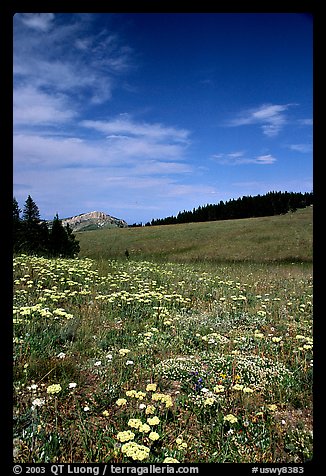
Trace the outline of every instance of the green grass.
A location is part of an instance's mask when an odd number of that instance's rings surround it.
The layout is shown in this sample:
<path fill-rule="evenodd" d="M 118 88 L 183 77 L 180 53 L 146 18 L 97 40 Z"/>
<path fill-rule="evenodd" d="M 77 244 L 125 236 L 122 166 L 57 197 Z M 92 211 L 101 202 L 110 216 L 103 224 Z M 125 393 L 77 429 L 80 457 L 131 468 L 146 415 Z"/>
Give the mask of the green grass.
<path fill-rule="evenodd" d="M 132 259 L 145 260 L 183 262 L 202 262 L 215 263 L 247 261 L 252 262 L 312 262 L 312 225 L 313 211 L 312 206 L 295 212 L 280 216 L 210 222 L 123 229 L 110 229 L 82 232 L 76 234 L 81 246 L 80 256 L 94 258 L 114 259 L 119 257 L 124 258 L 127 249 Z"/>

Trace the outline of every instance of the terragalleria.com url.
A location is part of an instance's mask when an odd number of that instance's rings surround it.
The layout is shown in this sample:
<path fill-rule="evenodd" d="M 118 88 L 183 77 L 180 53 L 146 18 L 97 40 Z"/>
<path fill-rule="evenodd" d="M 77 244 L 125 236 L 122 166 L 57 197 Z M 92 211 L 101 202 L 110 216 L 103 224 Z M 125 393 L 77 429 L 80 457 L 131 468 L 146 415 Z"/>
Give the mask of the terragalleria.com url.
<path fill-rule="evenodd" d="M 111 465 L 110 469 L 110 473 L 123 474 L 135 474 L 140 475 L 148 473 L 151 474 L 199 474 L 199 468 L 195 466 L 179 466 L 175 467 L 171 465 L 161 466 L 152 465 L 144 466 L 122 466 L 120 467 Z"/>

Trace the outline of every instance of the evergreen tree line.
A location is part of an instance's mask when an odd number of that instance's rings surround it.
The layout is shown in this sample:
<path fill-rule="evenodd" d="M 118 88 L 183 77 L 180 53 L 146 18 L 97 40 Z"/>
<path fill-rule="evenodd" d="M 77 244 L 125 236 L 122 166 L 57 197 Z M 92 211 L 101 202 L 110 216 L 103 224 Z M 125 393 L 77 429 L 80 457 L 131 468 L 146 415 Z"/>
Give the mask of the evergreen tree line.
<path fill-rule="evenodd" d="M 29 194 L 25 202 L 23 212 L 21 218 L 21 210 L 15 197 L 13 199 L 13 249 L 14 253 L 23 253 L 40 255 L 50 257 L 75 257 L 80 250 L 79 242 L 75 238 L 69 225 L 63 227 L 62 223 L 57 214 L 54 218 L 50 227 L 48 226 L 46 222 L 40 219 L 40 213 L 36 204 Z"/>
<path fill-rule="evenodd" d="M 221 201 L 217 204 L 209 204 L 195 208 L 191 211 L 186 211 L 180 212 L 175 216 L 171 216 L 161 219 L 154 219 L 144 226 L 151 226 L 182 223 L 199 222 L 234 219 L 269 216 L 285 214 L 290 211 L 293 212 L 300 208 L 304 208 L 313 204 L 313 193 L 287 192 L 277 192 L 273 191 L 264 195 L 250 196 L 244 196 L 240 198 L 230 200 L 225 202 Z"/>

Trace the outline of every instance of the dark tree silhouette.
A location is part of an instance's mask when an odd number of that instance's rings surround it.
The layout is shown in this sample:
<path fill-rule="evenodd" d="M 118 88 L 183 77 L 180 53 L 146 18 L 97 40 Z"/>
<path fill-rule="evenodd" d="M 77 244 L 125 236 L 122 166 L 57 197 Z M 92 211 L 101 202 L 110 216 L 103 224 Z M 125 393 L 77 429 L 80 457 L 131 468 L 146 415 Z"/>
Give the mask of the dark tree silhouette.
<path fill-rule="evenodd" d="M 54 218 L 50 232 L 47 223 L 41 220 L 39 209 L 29 194 L 23 210 L 22 220 L 20 217 L 21 210 L 16 199 L 13 199 L 13 249 L 14 253 L 24 253 L 50 256 L 73 257 L 77 255 L 80 250 L 79 244 L 68 225 L 64 229 L 57 213 Z"/>
<path fill-rule="evenodd" d="M 148 225 L 159 225 L 179 223 L 199 222 L 256 217 L 278 215 L 286 213 L 290 211 L 294 212 L 299 208 L 303 208 L 313 203 L 313 193 L 283 192 L 277 192 L 273 191 L 264 195 L 250 196 L 246 196 L 236 199 L 232 199 L 226 202 L 220 201 L 219 204 L 208 204 L 189 211 L 179 212 L 176 217 L 171 216 L 161 219 L 152 220 Z"/>

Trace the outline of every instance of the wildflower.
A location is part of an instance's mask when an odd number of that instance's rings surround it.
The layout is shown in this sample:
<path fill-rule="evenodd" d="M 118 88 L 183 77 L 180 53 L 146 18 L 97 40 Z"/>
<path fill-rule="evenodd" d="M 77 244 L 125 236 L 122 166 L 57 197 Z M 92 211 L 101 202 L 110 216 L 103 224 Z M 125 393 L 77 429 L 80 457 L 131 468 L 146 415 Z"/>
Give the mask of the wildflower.
<path fill-rule="evenodd" d="M 140 426 L 139 424 L 138 430 L 143 433 L 147 433 L 151 431 L 151 429 L 149 425 L 145 423 L 143 425 L 143 422 Z"/>
<path fill-rule="evenodd" d="M 153 425 L 158 425 L 160 423 L 160 419 L 156 416 L 155 416 L 151 418 L 147 418 L 147 423 L 150 425 L 155 426 Z"/>
<path fill-rule="evenodd" d="M 244 386 L 240 384 L 236 384 L 231 388 L 234 390 L 243 390 L 243 388 Z"/>
<path fill-rule="evenodd" d="M 128 427 L 129 425 L 130 427 L 138 429 L 142 424 L 141 420 L 139 419 L 129 419 L 128 423 Z"/>
<path fill-rule="evenodd" d="M 134 363 L 135 362 L 131 360 L 127 360 L 126 363 L 126 365 L 133 365 Z"/>
<path fill-rule="evenodd" d="M 148 414 L 153 414 L 155 411 L 155 406 L 151 405 L 148 405 L 146 408 L 145 413 Z"/>
<path fill-rule="evenodd" d="M 220 393 L 224 392 L 225 388 L 223 385 L 218 385 L 214 387 L 213 390 L 216 393 Z"/>
<path fill-rule="evenodd" d="M 141 410 L 146 408 L 146 404 L 140 404 L 139 406 L 139 410 L 140 408 Z"/>
<path fill-rule="evenodd" d="M 152 400 L 157 401 L 161 401 L 163 404 L 164 402 L 167 409 L 173 405 L 171 396 L 159 393 L 154 393 L 156 394 L 152 394 Z"/>
<path fill-rule="evenodd" d="M 163 461 L 163 463 L 180 463 L 177 459 L 170 457 L 166 457 Z"/>
<path fill-rule="evenodd" d="M 146 388 L 146 391 L 154 391 L 155 393 L 157 386 L 157 384 L 153 383 L 149 384 L 148 384 Z"/>
<path fill-rule="evenodd" d="M 64 359 L 66 356 L 66 354 L 62 352 L 60 352 L 57 356 L 57 358 Z"/>
<path fill-rule="evenodd" d="M 96 361 L 94 364 L 94 366 L 99 366 L 103 363 L 100 361 Z"/>
<path fill-rule="evenodd" d="M 160 437 L 160 435 L 156 432 L 152 431 L 148 436 L 150 440 L 155 441 L 159 439 Z"/>
<path fill-rule="evenodd" d="M 116 436 L 117 439 L 121 442 L 125 442 L 131 440 L 133 440 L 135 436 L 135 434 L 129 430 L 127 430 L 125 431 L 119 432 Z"/>
<path fill-rule="evenodd" d="M 233 416 L 235 415 L 229 414 L 225 416 L 224 417 L 224 421 L 227 421 L 231 423 L 236 423 L 238 421 L 237 417 Z"/>
<path fill-rule="evenodd" d="M 75 388 L 77 384 L 74 382 L 70 382 L 72 383 L 69 383 L 68 387 L 71 389 L 71 388 Z"/>
<path fill-rule="evenodd" d="M 105 409 L 102 413 L 102 415 L 106 417 L 109 416 L 109 412 L 106 410 Z"/>
<path fill-rule="evenodd" d="M 136 392 L 134 395 L 135 398 L 140 400 L 144 400 L 143 399 L 146 395 L 146 393 L 144 392 L 138 391 L 140 392 Z"/>
<path fill-rule="evenodd" d="M 204 401 L 204 404 L 205 406 L 210 405 L 210 406 L 214 404 L 215 400 L 215 399 L 210 397 L 208 398 Z"/>
<path fill-rule="evenodd" d="M 126 456 L 130 457 L 134 460 L 138 460 L 141 461 L 149 456 L 150 450 L 150 449 L 143 445 L 140 445 L 134 442 L 130 441 L 122 445 L 121 449 L 122 453 L 126 454 Z"/>
<path fill-rule="evenodd" d="M 119 406 L 123 406 L 127 404 L 127 400 L 123 398 L 119 398 L 116 402 L 117 405 Z"/>
<path fill-rule="evenodd" d="M 253 393 L 253 390 L 249 387 L 245 387 L 241 390 L 245 393 Z"/>
<path fill-rule="evenodd" d="M 90 407 L 88 406 L 86 406 L 82 409 L 86 412 L 90 410 Z"/>
<path fill-rule="evenodd" d="M 50 385 L 47 389 L 47 393 L 51 394 L 55 394 L 59 393 L 62 389 L 61 385 L 59 384 L 54 384 Z"/>
<path fill-rule="evenodd" d="M 276 336 L 272 337 L 272 341 L 276 343 L 280 342 L 282 339 L 282 337 L 274 337 Z"/>
<path fill-rule="evenodd" d="M 137 392 L 135 391 L 137 390 L 130 390 L 126 391 L 126 396 L 133 397 L 134 397 Z"/>
<path fill-rule="evenodd" d="M 123 349 L 119 349 L 119 354 L 123 356 L 130 352 L 130 351 L 131 350 L 127 349 L 121 348 Z"/>
<path fill-rule="evenodd" d="M 43 405 L 44 405 L 45 401 L 43 398 L 37 398 L 32 401 L 32 409 L 34 409 L 35 407 L 39 407 Z"/>
<path fill-rule="evenodd" d="M 186 449 L 188 445 L 187 444 L 187 443 L 183 441 L 182 437 L 178 437 L 176 440 L 176 443 L 179 450 Z"/>
<path fill-rule="evenodd" d="M 267 405 L 267 408 L 271 411 L 276 411 L 277 409 L 277 405 L 275 404 L 271 404 Z"/>

